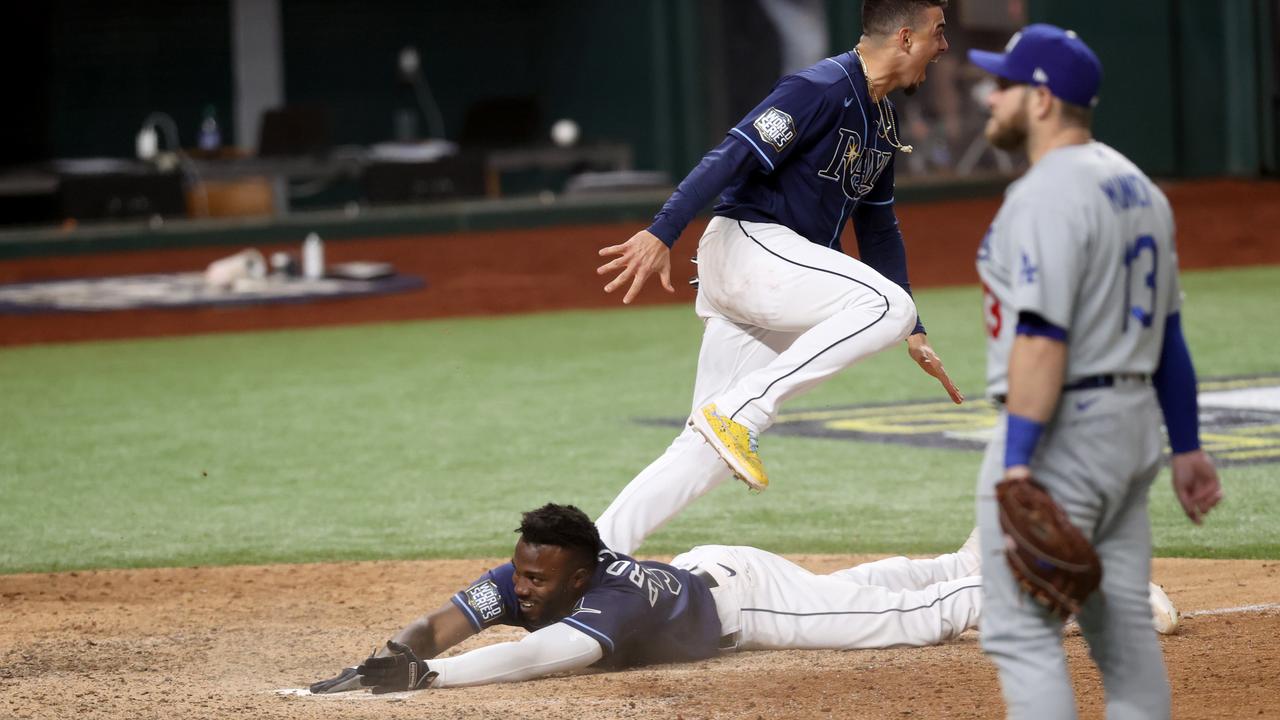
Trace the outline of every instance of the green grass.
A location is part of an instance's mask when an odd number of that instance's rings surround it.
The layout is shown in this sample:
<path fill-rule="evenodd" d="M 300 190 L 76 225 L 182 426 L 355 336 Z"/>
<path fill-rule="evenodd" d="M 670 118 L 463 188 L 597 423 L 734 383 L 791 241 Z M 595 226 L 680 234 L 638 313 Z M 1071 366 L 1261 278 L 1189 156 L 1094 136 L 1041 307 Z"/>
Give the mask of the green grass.
<path fill-rule="evenodd" d="M 500 555 L 509 552 L 519 512 L 547 501 L 571 502 L 596 515 L 631 477 L 665 449 L 675 431 L 636 424 L 635 419 L 687 414 L 701 326 L 688 307 L 663 307 L 138 341 L 37 346 L 0 350 L 0 389 L 6 408 L 0 434 L 0 572 L 122 567 Z M 705 542 L 747 543 L 785 552 L 930 552 L 955 547 L 970 529 L 977 453 L 767 435 L 765 447 L 774 483 L 766 494 L 753 497 L 731 482 L 692 506 L 644 545 L 643 553 L 671 553 Z M 1274 326 L 1280 268 L 1185 274 L 1187 333 L 1202 376 L 1280 372 L 1280 341 L 1260 329 Z M 1158 555 L 1280 558 L 1280 491 L 1274 464 L 1224 469 L 1228 499 L 1202 529 L 1184 521 L 1163 478 L 1153 495 L 1152 514 Z M 954 288 L 919 293 L 932 342 L 965 392 L 980 396 L 985 359 L 976 289 Z M 789 405 L 787 409 L 939 397 L 942 391 L 897 349 L 866 362 Z"/>

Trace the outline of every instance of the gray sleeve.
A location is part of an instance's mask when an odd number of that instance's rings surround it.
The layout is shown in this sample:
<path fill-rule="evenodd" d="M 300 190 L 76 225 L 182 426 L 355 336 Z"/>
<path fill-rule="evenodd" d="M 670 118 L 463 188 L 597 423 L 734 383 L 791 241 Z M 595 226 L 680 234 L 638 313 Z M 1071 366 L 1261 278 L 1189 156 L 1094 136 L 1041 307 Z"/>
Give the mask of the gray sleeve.
<path fill-rule="evenodd" d="M 1005 260 L 1013 275 L 1013 307 L 1016 312 L 1034 312 L 1056 326 L 1070 330 L 1082 273 L 1085 268 L 1088 231 L 1081 219 L 1071 217 L 1062 207 L 1049 207 L 1036 203 L 1023 203 L 1009 216 L 1007 229 L 1009 240 L 1005 250 L 1010 254 Z"/>

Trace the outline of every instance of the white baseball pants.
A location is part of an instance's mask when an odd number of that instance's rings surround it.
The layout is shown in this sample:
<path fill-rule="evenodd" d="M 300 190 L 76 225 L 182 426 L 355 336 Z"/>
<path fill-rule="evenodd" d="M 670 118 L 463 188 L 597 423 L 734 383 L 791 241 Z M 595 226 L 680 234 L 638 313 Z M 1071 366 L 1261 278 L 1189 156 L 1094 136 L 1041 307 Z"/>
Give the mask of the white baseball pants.
<path fill-rule="evenodd" d="M 695 310 L 705 323 L 691 410 L 695 411 L 713 401 L 722 412 L 759 433 L 771 427 L 782 402 L 813 387 L 847 367 L 906 338 L 916 324 L 916 307 L 907 292 L 868 266 L 846 254 L 812 243 L 782 225 L 744 222 L 716 216 L 709 224 L 698 248 L 699 291 Z M 629 483 L 596 522 L 606 546 L 630 554 L 652 533 L 687 505 L 733 476 L 726 464 L 697 432 L 687 427 L 665 453 Z"/>
<path fill-rule="evenodd" d="M 711 592 L 715 600 L 723 634 L 737 636 L 736 649 L 861 649 L 935 645 L 977 626 L 982 601 L 981 578 L 976 576 L 979 558 L 969 553 L 955 553 L 924 560 L 893 557 L 825 575 L 816 575 L 779 556 L 752 547 L 700 546 L 673 559 L 672 565 L 708 573 L 716 583 Z"/>

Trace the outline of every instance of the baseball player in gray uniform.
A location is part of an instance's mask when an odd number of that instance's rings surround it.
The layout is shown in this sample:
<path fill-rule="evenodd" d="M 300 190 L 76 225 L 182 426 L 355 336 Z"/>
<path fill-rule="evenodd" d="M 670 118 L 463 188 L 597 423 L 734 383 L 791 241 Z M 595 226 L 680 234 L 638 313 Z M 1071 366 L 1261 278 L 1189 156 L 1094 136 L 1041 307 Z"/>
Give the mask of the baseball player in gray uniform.
<path fill-rule="evenodd" d="M 1075 33 L 1047 25 L 1031 25 L 1013 36 L 1003 53 L 970 51 L 970 60 L 998 78 L 985 135 L 997 148 L 1027 150 L 1032 168 L 1011 186 L 978 252 L 988 336 L 988 395 L 1004 408 L 997 434 L 987 449 L 978 484 L 977 511 L 983 559 L 984 608 L 980 627 L 983 649 L 998 667 L 1009 717 L 1075 718 L 1075 704 L 1061 641 L 1062 621 L 1035 603 L 1018 587 L 1005 560 L 994 486 L 1003 479 L 1036 478 L 1095 547 L 1103 567 L 1101 585 L 1083 604 L 1077 618 L 1105 684 L 1107 718 L 1158 718 L 1170 715 L 1170 689 L 1147 602 L 1152 553 L 1147 494 L 1161 462 L 1160 412 L 1168 426 L 1175 494 L 1195 523 L 1222 498 L 1218 475 L 1199 443 L 1194 371 L 1179 323 L 1180 298 L 1172 216 L 1166 197 L 1130 160 L 1091 137 L 1090 123 L 1103 69 L 1098 58 Z"/>

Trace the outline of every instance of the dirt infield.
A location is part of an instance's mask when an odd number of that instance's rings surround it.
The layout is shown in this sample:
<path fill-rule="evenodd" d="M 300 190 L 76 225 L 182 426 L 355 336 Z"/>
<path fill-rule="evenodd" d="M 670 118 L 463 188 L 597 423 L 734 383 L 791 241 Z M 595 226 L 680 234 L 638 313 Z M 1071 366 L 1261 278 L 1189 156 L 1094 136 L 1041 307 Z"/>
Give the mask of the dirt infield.
<path fill-rule="evenodd" d="M 481 560 L 111 571 L 0 576 L 0 717 L 161 718 L 526 718 L 580 720 L 584 718 L 999 718 L 1002 708 L 995 672 L 982 655 L 973 632 L 940 647 L 870 651 L 741 652 L 698 663 L 549 679 L 500 687 L 446 690 L 378 697 L 362 693 L 323 697 L 280 697 L 278 689 L 301 687 L 363 657 L 377 643 L 422 611 L 435 607 L 490 565 Z M 1269 609 L 1185 617 L 1179 634 L 1162 639 L 1174 691 L 1175 718 L 1280 718 L 1280 660 L 1274 650 L 1280 631 L 1280 563 L 1255 561 L 1156 560 L 1155 575 L 1184 613 L 1272 603 Z M 1101 717 L 1101 687 L 1077 634 L 1067 641 L 1084 717 Z M 826 572 L 871 558 L 812 556 L 793 558 L 814 571 Z M 520 637 L 521 630 L 491 630 L 461 647 Z"/>
<path fill-rule="evenodd" d="M 605 281 L 596 277 L 598 247 L 626 240 L 641 224 L 619 224 L 337 241 L 326 243 L 329 262 L 372 260 L 393 262 L 400 272 L 424 277 L 429 285 L 420 291 L 376 297 L 297 304 L 99 313 L 0 315 L 0 345 L 186 334 L 539 311 L 543 310 L 618 306 L 621 298 L 600 292 Z M 1218 181 L 1174 184 L 1167 188 L 1179 228 L 1179 251 L 1182 267 L 1190 269 L 1280 263 L 1280 182 Z M 973 260 L 978 244 L 1000 203 L 994 199 L 905 205 L 898 210 L 907 245 L 912 283 L 917 288 L 978 282 Z M 239 250 L 233 246 L 0 261 L 0 283 L 49 279 L 200 270 L 214 260 Z M 684 234 L 673 255 L 674 296 L 665 294 L 652 281 L 637 303 L 692 302 L 694 293 L 685 282 L 695 271 L 690 259 L 705 221 L 698 221 Z M 296 244 L 258 246 L 264 253 L 299 250 Z M 843 239 L 847 248 L 857 247 L 850 230 Z"/>

